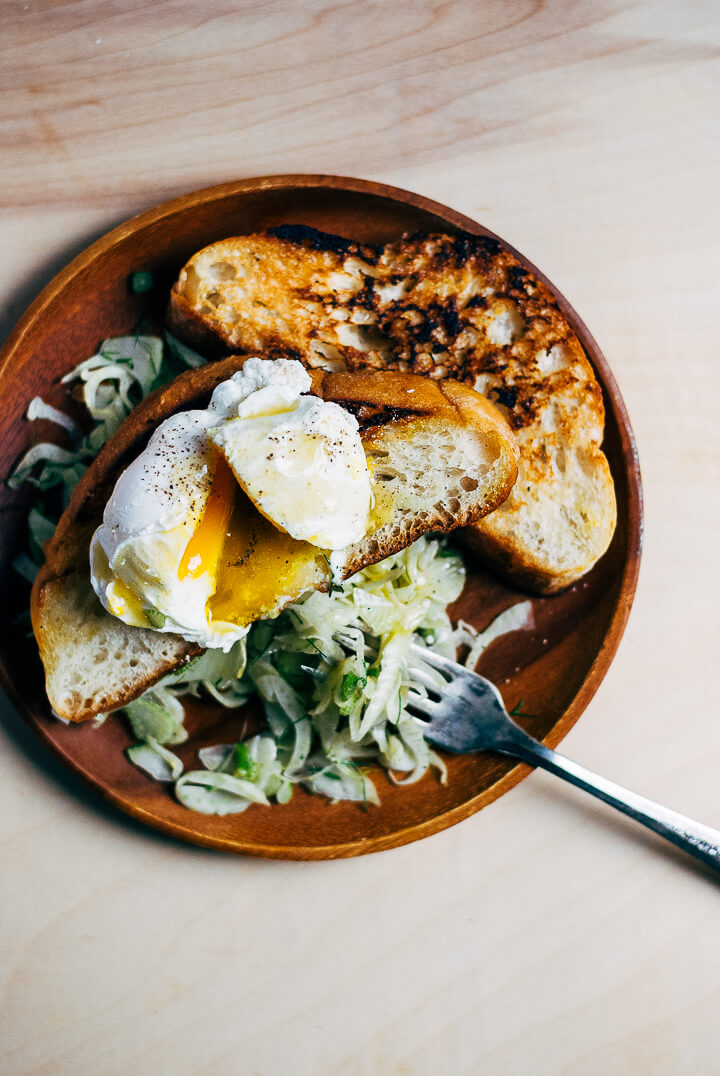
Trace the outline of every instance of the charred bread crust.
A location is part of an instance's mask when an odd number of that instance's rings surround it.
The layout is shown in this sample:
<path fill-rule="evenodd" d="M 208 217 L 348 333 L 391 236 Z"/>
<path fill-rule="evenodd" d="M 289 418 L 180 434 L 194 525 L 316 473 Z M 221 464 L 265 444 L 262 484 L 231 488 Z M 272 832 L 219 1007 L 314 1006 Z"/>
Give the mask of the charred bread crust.
<path fill-rule="evenodd" d="M 299 224 L 283 224 L 267 230 L 267 234 L 281 241 L 292 244 L 300 248 L 333 253 L 343 258 L 349 255 L 357 255 L 371 263 L 377 260 L 377 254 L 372 247 L 360 244 L 355 241 L 334 234 L 321 231 L 310 226 Z"/>
<path fill-rule="evenodd" d="M 612 476 L 602 448 L 604 409 L 600 386 L 580 343 L 549 288 L 496 239 L 468 234 L 440 235 L 417 233 L 376 249 L 302 227 L 285 226 L 280 230 L 227 240 L 200 251 L 185 267 L 207 265 L 217 255 L 235 255 L 249 293 L 246 300 L 228 297 L 228 306 L 215 305 L 212 292 L 207 311 L 195 314 L 215 348 L 300 345 L 310 367 L 328 362 L 352 370 L 413 372 L 439 382 L 447 378 L 472 386 L 498 408 L 517 436 L 521 452 L 518 482 L 501 510 L 474 523 L 466 542 L 510 578 L 539 593 L 553 593 L 584 575 L 607 549 L 615 529 L 617 510 Z M 255 258 L 273 271 L 272 316 L 264 314 L 253 287 Z M 171 295 L 171 315 L 180 335 L 187 304 L 182 274 Z M 299 254 L 305 270 L 297 269 Z"/>

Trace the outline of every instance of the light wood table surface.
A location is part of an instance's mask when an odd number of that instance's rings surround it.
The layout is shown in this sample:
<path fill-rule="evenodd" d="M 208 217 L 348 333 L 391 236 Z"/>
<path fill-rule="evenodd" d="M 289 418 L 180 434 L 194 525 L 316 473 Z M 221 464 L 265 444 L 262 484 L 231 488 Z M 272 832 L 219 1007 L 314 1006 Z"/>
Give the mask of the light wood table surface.
<path fill-rule="evenodd" d="M 175 194 L 232 178 L 283 172 L 325 172 L 381 180 L 431 196 L 483 222 L 534 260 L 574 304 L 603 348 L 622 389 L 638 440 L 646 497 L 646 545 L 635 606 L 623 642 L 602 688 L 562 748 L 579 762 L 720 828 L 720 529 L 718 165 L 720 10 L 713 0 L 457 2 L 108 2 L 6 0 L 0 7 L 2 106 L 0 161 L 2 335 L 68 258 L 118 222 Z M 0 721 L 0 824 L 2 839 L 2 1074 L 332 1076 L 709 1074 L 720 1072 L 720 887 L 704 870 L 549 776 L 537 774 L 474 818 L 424 842 L 357 860 L 309 864 L 251 861 L 201 851 L 151 833 L 104 806 L 51 758 L 5 702 Z"/>

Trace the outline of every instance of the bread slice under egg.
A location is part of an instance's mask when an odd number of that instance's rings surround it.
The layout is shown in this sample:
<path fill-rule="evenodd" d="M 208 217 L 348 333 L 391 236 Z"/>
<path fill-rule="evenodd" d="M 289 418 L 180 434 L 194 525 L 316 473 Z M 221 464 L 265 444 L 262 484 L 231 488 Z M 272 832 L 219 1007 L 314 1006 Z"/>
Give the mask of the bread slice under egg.
<path fill-rule="evenodd" d="M 604 412 L 601 389 L 581 345 L 551 291 L 495 238 L 470 235 L 416 235 L 376 248 L 300 226 L 286 225 L 271 231 L 220 241 L 198 252 L 182 270 L 172 292 L 169 319 L 174 332 L 209 355 L 225 355 L 229 349 L 297 349 L 297 356 L 312 365 L 335 368 L 412 371 L 440 381 L 448 377 L 475 387 L 504 413 L 520 446 L 519 479 L 501 508 L 475 522 L 463 535 L 465 541 L 511 579 L 543 594 L 562 589 L 587 572 L 607 549 L 616 525 L 616 500 L 610 468 L 602 449 Z"/>
<path fill-rule="evenodd" d="M 496 508 L 508 496 L 516 477 L 517 448 L 509 428 L 498 412 L 473 390 L 451 380 L 438 385 L 421 377 L 394 372 L 332 374 L 317 369 L 312 375 L 311 393 L 344 406 L 357 417 L 371 472 L 375 500 L 366 537 L 342 553 L 339 572 L 343 578 L 394 553 L 428 532 L 449 532 Z M 141 451 L 160 422 L 176 411 L 206 407 L 213 389 L 243 365 L 244 358 L 236 356 L 185 373 L 141 403 L 97 457 L 75 491 L 45 552 L 47 559 L 34 584 L 31 603 L 32 622 L 46 674 L 47 695 L 57 715 L 78 722 L 121 707 L 201 651 L 198 646 L 169 633 L 128 626 L 104 610 L 91 587 L 89 572 L 89 543 L 119 474 Z M 326 558 L 319 549 L 316 558 L 299 566 L 293 588 L 286 585 L 272 609 L 264 608 L 257 615 L 272 615 L 307 589 L 327 589 L 330 577 Z"/>

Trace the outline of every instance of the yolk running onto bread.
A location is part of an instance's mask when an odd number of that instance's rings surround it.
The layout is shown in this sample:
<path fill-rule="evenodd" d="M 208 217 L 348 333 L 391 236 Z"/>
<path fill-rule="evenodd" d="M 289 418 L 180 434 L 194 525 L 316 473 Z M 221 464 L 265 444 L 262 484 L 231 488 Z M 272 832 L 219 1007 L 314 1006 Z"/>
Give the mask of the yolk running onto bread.
<path fill-rule="evenodd" d="M 207 572 L 216 580 L 215 592 L 207 604 L 211 621 L 222 621 L 243 626 L 276 609 L 284 596 L 295 597 L 300 590 L 317 583 L 318 575 L 330 574 L 327 561 L 316 547 L 280 531 L 258 511 L 241 489 L 224 458 L 218 457 L 211 490 L 203 515 L 186 548 L 178 568 L 178 578 L 195 577 Z"/>

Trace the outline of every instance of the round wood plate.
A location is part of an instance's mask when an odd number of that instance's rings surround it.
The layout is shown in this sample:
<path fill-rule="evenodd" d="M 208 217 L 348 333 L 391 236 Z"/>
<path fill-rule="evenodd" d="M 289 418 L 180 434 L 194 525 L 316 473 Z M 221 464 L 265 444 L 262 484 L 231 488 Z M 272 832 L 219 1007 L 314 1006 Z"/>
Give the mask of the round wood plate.
<path fill-rule="evenodd" d="M 57 427 L 24 421 L 24 411 L 34 394 L 67 408 L 67 396 L 57 381 L 74 365 L 94 352 L 102 338 L 134 331 L 143 318 L 162 316 L 169 289 L 183 263 L 198 249 L 216 240 L 287 223 L 302 223 L 369 243 L 383 243 L 409 231 L 459 231 L 492 235 L 477 223 L 427 198 L 376 183 L 338 177 L 309 175 L 267 177 L 230 183 L 186 195 L 132 219 L 95 243 L 54 279 L 25 314 L 0 355 L 0 476 L 5 479 L 34 438 L 56 438 Z M 90 725 L 67 727 L 52 719 L 44 693 L 42 671 L 34 642 L 10 622 L 27 604 L 29 591 L 9 565 L 24 542 L 28 492 L 11 492 L 3 481 L 0 490 L 0 586 L 9 599 L 0 631 L 0 674 L 15 704 L 49 747 L 120 809 L 155 828 L 205 846 L 258 856 L 293 859 L 322 859 L 351 856 L 394 847 L 426 836 L 464 819 L 514 787 L 530 770 L 490 754 L 448 758 L 449 780 L 443 787 L 432 774 L 407 789 L 393 786 L 379 770 L 375 776 L 382 806 L 336 804 L 298 790 L 289 805 L 258 808 L 224 818 L 195 815 L 178 804 L 166 787 L 152 781 L 128 763 L 122 750 L 131 742 L 122 718 L 111 717 L 97 730 Z M 618 388 L 595 341 L 572 307 L 552 288 L 603 386 L 607 412 L 605 446 L 616 485 L 619 514 L 617 531 L 607 554 L 584 580 L 558 596 L 533 600 L 535 628 L 496 640 L 484 657 L 481 670 L 498 684 L 510 709 L 523 700 L 524 727 L 551 746 L 557 744 L 582 714 L 613 658 L 629 613 L 638 574 L 642 532 L 641 482 L 633 435 Z M 502 609 L 526 596 L 468 561 L 468 584 L 453 612 L 482 628 Z M 242 720 L 206 703 L 193 705 L 187 722 L 192 735 L 180 752 L 191 765 L 198 746 L 229 741 Z M 127 279 L 138 269 L 153 273 L 157 285 L 148 296 L 131 294 Z M 523 256 L 513 251 L 528 268 L 549 283 Z"/>

